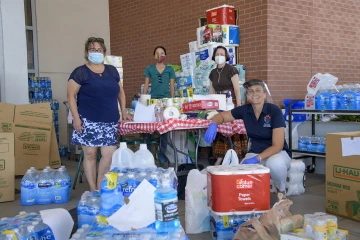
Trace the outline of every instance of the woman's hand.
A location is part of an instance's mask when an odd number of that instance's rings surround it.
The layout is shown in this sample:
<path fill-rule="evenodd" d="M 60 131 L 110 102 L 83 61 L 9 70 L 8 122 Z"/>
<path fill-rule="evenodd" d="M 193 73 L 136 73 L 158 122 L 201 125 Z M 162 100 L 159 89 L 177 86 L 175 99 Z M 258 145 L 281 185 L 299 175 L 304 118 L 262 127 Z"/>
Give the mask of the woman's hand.
<path fill-rule="evenodd" d="M 125 112 L 123 112 L 122 115 L 122 119 L 125 121 L 133 121 L 133 120 L 132 116 L 128 114 Z"/>
<path fill-rule="evenodd" d="M 73 126 L 76 131 L 80 133 L 82 133 L 83 128 L 82 124 L 83 126 L 83 123 L 80 118 L 78 118 L 74 119 L 74 121 Z"/>
<path fill-rule="evenodd" d="M 256 164 L 260 162 L 258 158 L 256 157 L 258 156 L 254 156 L 254 157 L 248 159 L 242 160 L 244 161 L 240 164 Z"/>

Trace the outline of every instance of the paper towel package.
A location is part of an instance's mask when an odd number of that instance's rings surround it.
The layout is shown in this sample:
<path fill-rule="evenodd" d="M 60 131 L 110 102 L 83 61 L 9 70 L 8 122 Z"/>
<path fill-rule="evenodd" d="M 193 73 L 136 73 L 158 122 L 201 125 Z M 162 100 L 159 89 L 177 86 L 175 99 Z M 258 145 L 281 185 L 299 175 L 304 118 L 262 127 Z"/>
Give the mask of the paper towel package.
<path fill-rule="evenodd" d="M 266 211 L 270 209 L 270 170 L 262 165 L 255 164 L 257 165 L 236 165 L 230 166 L 226 165 L 216 166 L 211 166 L 207 167 L 208 175 L 208 185 L 207 189 L 208 193 L 208 204 L 211 209 L 216 212 L 249 211 Z"/>
<path fill-rule="evenodd" d="M 183 72 L 191 73 L 192 74 L 195 67 L 200 66 L 200 52 L 191 52 L 186 54 L 180 55 L 180 59 Z"/>
<path fill-rule="evenodd" d="M 197 52 L 199 51 L 198 42 L 199 41 L 192 41 L 190 42 L 189 43 L 189 52 Z"/>
<path fill-rule="evenodd" d="M 206 28 L 206 26 L 202 26 L 202 27 L 197 28 L 197 45 L 200 51 L 200 48 L 204 47 L 204 36 L 203 36 L 205 28 Z"/>
<path fill-rule="evenodd" d="M 222 25 L 222 42 L 224 45 L 225 46 L 239 46 L 240 42 L 240 36 L 239 27 L 234 25 Z"/>
<path fill-rule="evenodd" d="M 235 25 L 235 11 L 234 6 L 224 5 L 211 9 L 207 10 L 206 13 L 207 23 L 210 24 L 218 24 L 225 25 L 223 24 Z"/>
<path fill-rule="evenodd" d="M 236 58 L 236 48 L 234 47 L 226 47 L 227 50 L 229 54 L 230 58 L 230 61 L 229 59 L 228 64 L 233 65 L 235 65 L 237 63 L 236 60 L 237 56 Z"/>
<path fill-rule="evenodd" d="M 177 86 L 178 88 L 187 86 L 192 85 L 192 79 L 193 79 L 192 75 L 188 74 L 181 73 L 176 79 Z"/>
<path fill-rule="evenodd" d="M 117 68 L 122 68 L 122 58 L 121 56 L 117 56 L 107 55 L 109 56 L 105 56 L 104 63 L 104 64 L 111 65 Z"/>
<path fill-rule="evenodd" d="M 224 42 L 223 41 L 223 36 L 222 29 L 221 25 L 217 24 L 209 24 L 208 27 L 211 28 L 211 42 L 220 43 Z"/>
<path fill-rule="evenodd" d="M 239 72 L 239 82 L 240 84 L 244 84 L 245 83 L 246 67 L 247 66 L 243 65 L 237 64 L 236 66 L 235 64 L 235 69 L 236 67 Z"/>

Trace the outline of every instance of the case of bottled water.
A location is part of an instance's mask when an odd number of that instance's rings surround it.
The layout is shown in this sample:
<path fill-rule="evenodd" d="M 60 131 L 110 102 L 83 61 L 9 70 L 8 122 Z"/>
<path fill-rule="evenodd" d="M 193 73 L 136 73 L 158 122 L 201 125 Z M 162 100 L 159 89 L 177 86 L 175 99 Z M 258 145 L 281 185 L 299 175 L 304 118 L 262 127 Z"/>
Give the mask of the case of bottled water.
<path fill-rule="evenodd" d="M 326 137 L 318 136 L 314 136 L 300 136 L 298 142 L 298 150 L 305 151 L 318 152 L 322 152 L 322 153 L 326 152 Z"/>
<path fill-rule="evenodd" d="M 80 227 L 93 224 L 95 220 L 97 215 L 99 214 L 100 206 L 100 193 L 97 191 L 93 191 L 95 192 L 91 193 L 88 191 L 84 193 L 83 193 L 80 200 L 77 205 L 78 222 L 78 226 Z"/>
<path fill-rule="evenodd" d="M 0 239 L 11 240 L 17 240 L 15 239 L 22 240 L 55 240 L 53 233 L 50 227 L 43 222 L 40 215 L 36 213 L 32 213 L 20 212 L 17 216 L 10 218 L 0 218 Z"/>
<path fill-rule="evenodd" d="M 65 167 L 61 166 L 58 170 L 54 170 L 47 166 L 42 172 L 37 172 L 35 168 L 29 168 L 21 181 L 21 204 L 25 206 L 39 204 L 64 203 L 68 201 L 70 197 L 71 193 L 71 178 Z"/>

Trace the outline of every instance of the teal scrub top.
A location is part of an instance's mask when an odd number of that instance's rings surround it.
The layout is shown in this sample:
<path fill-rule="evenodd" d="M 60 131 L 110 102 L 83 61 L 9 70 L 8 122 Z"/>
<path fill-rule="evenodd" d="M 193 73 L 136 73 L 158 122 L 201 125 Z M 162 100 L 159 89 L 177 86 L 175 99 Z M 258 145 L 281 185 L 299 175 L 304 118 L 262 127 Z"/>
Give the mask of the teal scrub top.
<path fill-rule="evenodd" d="M 150 65 L 145 69 L 144 76 L 149 78 L 150 79 L 151 87 L 151 98 L 169 98 L 171 97 L 170 88 L 169 84 L 171 79 L 175 79 L 176 78 L 174 70 L 172 67 L 166 65 L 161 75 L 157 69 L 155 63 L 154 65 Z"/>

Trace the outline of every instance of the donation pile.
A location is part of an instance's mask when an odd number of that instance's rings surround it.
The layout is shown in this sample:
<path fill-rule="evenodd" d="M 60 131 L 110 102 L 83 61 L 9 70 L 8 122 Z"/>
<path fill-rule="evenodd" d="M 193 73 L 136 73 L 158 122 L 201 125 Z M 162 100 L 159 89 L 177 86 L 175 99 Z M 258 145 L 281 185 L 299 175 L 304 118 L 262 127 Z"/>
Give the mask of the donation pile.
<path fill-rule="evenodd" d="M 72 237 L 74 239 L 165 239 L 173 240 L 187 239 L 178 219 L 177 192 L 177 178 L 173 168 L 164 169 L 156 168 L 153 157 L 146 147 L 146 144 L 141 144 L 140 149 L 134 153 L 126 147 L 126 143 L 120 143 L 120 147 L 113 155 L 113 159 L 110 172 L 106 173 L 100 187 L 100 192 L 85 192 L 79 202 L 77 207 L 80 232 L 75 233 Z"/>

